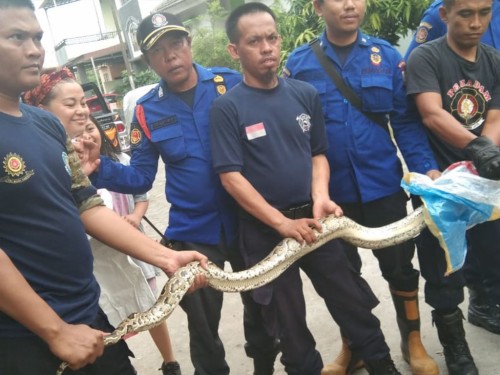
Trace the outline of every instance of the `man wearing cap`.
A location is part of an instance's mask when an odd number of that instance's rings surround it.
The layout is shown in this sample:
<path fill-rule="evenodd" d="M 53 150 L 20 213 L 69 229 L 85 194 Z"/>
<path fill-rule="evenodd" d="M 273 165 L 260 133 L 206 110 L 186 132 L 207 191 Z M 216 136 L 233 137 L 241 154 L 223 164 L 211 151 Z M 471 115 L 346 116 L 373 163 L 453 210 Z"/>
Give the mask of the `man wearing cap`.
<path fill-rule="evenodd" d="M 209 137 L 209 111 L 213 101 L 242 80 L 238 72 L 225 68 L 206 68 L 192 62 L 191 39 L 188 31 L 176 16 L 166 13 L 154 13 L 145 18 L 138 27 L 137 39 L 145 60 L 161 78 L 159 84 L 138 100 L 131 126 L 132 157 L 130 166 L 126 167 L 102 156 L 99 168 L 91 177 L 95 186 L 124 193 L 142 193 L 151 189 L 157 170 L 159 156 L 164 161 L 166 170 L 166 197 L 171 204 L 166 235 L 176 250 L 197 249 L 218 266 L 223 267 L 226 260 L 230 260 L 233 270 L 242 268 L 236 244 L 236 212 L 234 203 L 222 187 L 212 167 Z M 191 357 L 197 375 L 220 375 L 229 374 L 229 367 L 225 360 L 225 351 L 218 332 L 223 296 L 220 292 L 208 288 L 183 298 L 181 305 L 188 317 Z M 245 306 L 245 334 L 248 342 L 246 346 L 247 356 L 254 358 L 255 374 L 262 375 L 272 374 L 274 362 L 277 352 L 277 343 L 264 330 L 258 314 L 250 314 L 255 308 L 249 295 L 242 295 Z"/>

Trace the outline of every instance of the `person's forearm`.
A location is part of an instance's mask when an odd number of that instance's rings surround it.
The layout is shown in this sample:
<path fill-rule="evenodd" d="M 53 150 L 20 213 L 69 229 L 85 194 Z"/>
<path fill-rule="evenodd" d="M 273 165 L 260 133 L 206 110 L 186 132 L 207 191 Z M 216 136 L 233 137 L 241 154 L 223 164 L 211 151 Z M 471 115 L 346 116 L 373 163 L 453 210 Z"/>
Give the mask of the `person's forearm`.
<path fill-rule="evenodd" d="M 488 112 L 485 124 L 481 135 L 487 136 L 492 142 L 498 146 L 500 146 L 500 110 L 496 109 L 492 109 L 488 111 Z"/>
<path fill-rule="evenodd" d="M 56 313 L 31 287 L 3 250 L 0 250 L 0 278 L 2 281 L 0 284 L 0 310 L 14 319 L 48 343 L 58 333 L 64 322 Z"/>
<path fill-rule="evenodd" d="M 203 268 L 207 268 L 207 257 L 196 251 L 185 251 L 179 252 L 168 248 L 153 240 L 124 220 L 113 211 L 103 206 L 96 206 L 81 213 L 81 219 L 88 234 L 112 248 L 138 259 L 161 268 L 167 275 L 171 276 L 181 267 L 186 265 L 191 262 L 199 261 Z M 198 283 L 200 287 L 204 283 Z"/>
<path fill-rule="evenodd" d="M 134 210 L 133 210 L 132 214 L 141 220 L 143 218 L 147 211 L 149 204 L 149 202 L 147 201 L 138 201 L 140 202 L 135 202 Z"/>
<path fill-rule="evenodd" d="M 462 149 L 477 137 L 465 128 L 462 124 L 443 108 L 441 97 L 439 93 L 430 92 L 426 92 L 415 95 L 415 102 L 424 124 L 428 129 L 444 141 L 449 144 L 460 149 Z"/>
<path fill-rule="evenodd" d="M 325 199 L 329 199 L 329 191 L 330 169 L 328 161 L 325 155 L 321 154 L 322 155 L 317 155 L 312 158 L 312 198 L 313 202 L 318 200 Z"/>
<path fill-rule="evenodd" d="M 241 208 L 264 223 L 274 228 L 275 228 L 282 224 L 285 218 L 281 212 L 270 205 L 258 191 L 238 172 L 228 172 L 220 175 L 223 186 L 228 192 L 237 202 Z"/>
<path fill-rule="evenodd" d="M 473 140 L 476 136 L 465 128 L 450 114 L 444 110 L 423 118 L 424 123 L 432 132 L 449 144 L 460 149 L 462 149 Z"/>
<path fill-rule="evenodd" d="M 157 170 L 157 163 L 153 162 L 151 165 L 127 166 L 113 160 L 105 156 L 101 156 L 100 163 L 99 172 L 94 173 L 89 176 L 94 186 L 99 189 L 104 188 L 113 191 L 125 194 L 141 194 L 145 193 L 151 189 Z"/>
<path fill-rule="evenodd" d="M 155 265 L 163 269 L 168 268 L 168 258 L 173 252 L 145 235 L 136 229 L 111 210 L 103 206 L 99 206 L 85 211 L 80 215 L 88 234 L 115 249 L 147 263 Z"/>

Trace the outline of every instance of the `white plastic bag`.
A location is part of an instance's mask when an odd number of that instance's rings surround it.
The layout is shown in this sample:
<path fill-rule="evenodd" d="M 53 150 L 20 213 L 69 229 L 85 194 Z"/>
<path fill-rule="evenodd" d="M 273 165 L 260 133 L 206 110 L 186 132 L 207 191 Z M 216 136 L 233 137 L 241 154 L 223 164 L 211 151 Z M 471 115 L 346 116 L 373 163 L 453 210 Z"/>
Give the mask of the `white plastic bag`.
<path fill-rule="evenodd" d="M 424 214 L 426 223 L 430 230 L 438 239 L 446 254 L 447 266 L 446 275 L 462 268 L 467 251 L 467 246 L 465 234 L 466 230 L 480 223 L 500 218 L 500 181 L 495 181 L 479 177 L 471 161 L 454 163 L 444 172 L 441 177 L 433 181 L 428 176 L 415 173 L 406 174 L 401 184 L 404 189 L 412 194 L 421 196 L 424 206 Z"/>

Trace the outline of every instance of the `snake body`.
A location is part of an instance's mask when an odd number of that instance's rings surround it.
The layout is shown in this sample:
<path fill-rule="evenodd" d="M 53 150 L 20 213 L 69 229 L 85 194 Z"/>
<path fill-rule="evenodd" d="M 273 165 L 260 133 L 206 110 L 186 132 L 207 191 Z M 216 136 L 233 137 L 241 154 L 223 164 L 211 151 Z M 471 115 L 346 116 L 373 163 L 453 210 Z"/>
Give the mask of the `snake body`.
<path fill-rule="evenodd" d="M 357 247 L 369 249 L 379 249 L 398 244 L 416 237 L 425 226 L 422 208 L 419 208 L 406 217 L 394 223 L 376 228 L 369 228 L 361 225 L 346 217 L 336 217 L 331 215 L 319 220 L 322 227 L 322 232 L 315 231 L 317 240 L 312 244 L 302 243 L 290 238 L 284 239 L 273 249 L 271 253 L 258 263 L 249 269 L 238 272 L 226 272 L 209 261 L 207 269 L 202 268 L 198 262 L 193 262 L 181 268 L 168 280 L 154 305 L 146 311 L 132 314 L 118 325 L 115 330 L 104 338 L 104 346 L 115 344 L 127 334 L 148 330 L 159 324 L 170 316 L 192 284 L 196 276 L 201 274 L 206 277 L 210 286 L 222 292 L 243 292 L 257 288 L 274 280 L 293 264 L 297 260 L 335 238 L 341 238 Z M 63 361 L 55 375 L 61 375 L 69 365 Z"/>

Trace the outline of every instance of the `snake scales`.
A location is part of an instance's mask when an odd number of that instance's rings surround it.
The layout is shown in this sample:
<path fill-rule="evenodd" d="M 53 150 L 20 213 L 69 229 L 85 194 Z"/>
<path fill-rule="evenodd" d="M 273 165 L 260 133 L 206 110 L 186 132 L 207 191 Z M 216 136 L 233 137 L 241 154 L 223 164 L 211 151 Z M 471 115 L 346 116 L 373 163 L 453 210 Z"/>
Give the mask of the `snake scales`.
<path fill-rule="evenodd" d="M 121 322 L 113 332 L 104 338 L 104 346 L 116 344 L 124 335 L 148 330 L 168 318 L 179 303 L 191 285 L 196 275 L 201 274 L 205 275 L 210 286 L 220 291 L 227 292 L 242 292 L 257 288 L 274 280 L 286 270 L 295 261 L 331 240 L 341 238 L 361 248 L 378 249 L 401 243 L 417 236 L 425 226 L 422 208 L 419 208 L 408 216 L 394 223 L 379 228 L 369 228 L 362 226 L 346 217 L 338 218 L 332 215 L 319 220 L 322 226 L 322 233 L 316 232 L 317 241 L 311 244 L 302 244 L 291 238 L 284 239 L 274 248 L 270 254 L 257 264 L 246 270 L 238 272 L 226 272 L 209 262 L 208 269 L 203 269 L 198 262 L 193 262 L 181 268 L 168 280 L 156 302 L 151 308 L 144 312 L 131 314 L 128 318 Z M 61 375 L 69 364 L 63 361 L 55 375 Z"/>

